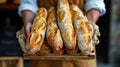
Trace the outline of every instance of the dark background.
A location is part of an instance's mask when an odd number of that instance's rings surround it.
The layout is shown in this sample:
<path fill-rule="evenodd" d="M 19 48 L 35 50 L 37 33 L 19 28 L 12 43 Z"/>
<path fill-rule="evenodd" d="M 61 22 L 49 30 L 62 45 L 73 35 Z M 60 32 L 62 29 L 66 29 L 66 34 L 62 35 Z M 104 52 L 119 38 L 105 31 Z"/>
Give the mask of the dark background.
<path fill-rule="evenodd" d="M 104 0 L 104 1 L 106 5 L 106 14 L 100 17 L 100 19 L 98 21 L 97 25 L 99 25 L 99 27 L 101 35 L 99 39 L 100 39 L 100 44 L 96 46 L 97 54 L 98 60 L 102 61 L 103 62 L 108 63 L 109 61 L 109 55 L 108 57 L 109 53 L 108 55 L 109 51 L 109 42 L 110 38 L 109 40 L 110 32 L 110 6 L 111 8 L 110 4 L 110 0 Z"/>

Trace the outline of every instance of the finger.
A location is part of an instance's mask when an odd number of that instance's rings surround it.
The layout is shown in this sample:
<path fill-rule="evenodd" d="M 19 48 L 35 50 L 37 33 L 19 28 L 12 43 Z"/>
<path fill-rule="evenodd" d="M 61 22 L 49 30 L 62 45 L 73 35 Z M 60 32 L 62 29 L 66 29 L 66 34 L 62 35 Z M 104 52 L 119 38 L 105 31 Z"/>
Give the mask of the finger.
<path fill-rule="evenodd" d="M 92 33 L 91 33 L 93 37 L 94 31 L 93 26 L 94 25 L 90 24 L 89 25 L 91 29 Z"/>

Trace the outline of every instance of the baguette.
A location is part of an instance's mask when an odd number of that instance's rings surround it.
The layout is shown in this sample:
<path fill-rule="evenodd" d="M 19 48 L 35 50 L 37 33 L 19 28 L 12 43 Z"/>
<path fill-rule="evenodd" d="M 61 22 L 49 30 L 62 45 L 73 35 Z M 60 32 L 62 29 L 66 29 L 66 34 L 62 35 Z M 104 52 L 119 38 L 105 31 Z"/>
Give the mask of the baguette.
<path fill-rule="evenodd" d="M 69 49 L 75 49 L 76 45 L 76 37 L 74 29 L 72 23 L 71 15 L 69 7 L 69 4 L 67 0 L 58 0 L 57 11 L 57 13 L 58 17 L 57 15 L 58 21 L 58 25 L 60 29 L 64 43 L 66 48 Z"/>
<path fill-rule="evenodd" d="M 92 41 L 92 35 L 93 33 L 91 28 L 91 24 L 89 23 L 88 22 L 85 17 L 82 11 L 75 5 L 71 5 L 70 8 L 72 16 L 73 23 L 76 31 L 77 39 L 78 42 L 77 42 L 79 49 L 80 49 L 82 54 L 87 55 L 88 55 L 93 51 L 94 47 Z"/>
<path fill-rule="evenodd" d="M 56 18 L 57 20 L 56 15 L 56 9 L 53 7 L 51 7 L 48 11 L 48 18 L 47 23 L 48 21 L 47 31 L 46 38 L 49 45 L 53 50 L 53 53 L 59 55 L 63 54 L 64 52 L 63 43 L 62 39 L 59 28 L 58 29 L 57 22 Z"/>
<path fill-rule="evenodd" d="M 47 10 L 44 8 L 40 8 L 37 13 L 36 16 L 36 17 L 33 22 L 33 26 L 32 27 L 31 32 L 28 37 L 27 39 L 28 51 L 32 54 L 38 53 L 39 52 L 44 40 L 46 30 L 46 26 L 47 22 L 46 24 Z"/>
<path fill-rule="evenodd" d="M 90 55 L 88 54 L 92 53 L 93 49 L 94 51 L 94 46 L 92 40 L 92 31 L 89 23 L 85 22 L 82 22 L 80 25 L 80 27 L 78 31 L 78 46 L 80 50 L 81 50 L 84 55 Z"/>
<path fill-rule="evenodd" d="M 76 44 L 76 47 L 72 49 L 68 49 L 68 48 L 65 49 L 68 54 L 73 55 L 77 54 L 78 50 L 78 46 Z"/>
<path fill-rule="evenodd" d="M 70 9 L 72 16 L 73 25 L 76 32 L 79 28 L 81 23 L 82 22 L 87 22 L 87 20 L 83 13 L 78 7 L 79 6 L 74 5 L 70 5 Z"/>
<path fill-rule="evenodd" d="M 40 51 L 40 55 L 47 55 L 51 53 L 51 48 L 50 47 L 46 41 L 44 41 L 41 47 Z"/>

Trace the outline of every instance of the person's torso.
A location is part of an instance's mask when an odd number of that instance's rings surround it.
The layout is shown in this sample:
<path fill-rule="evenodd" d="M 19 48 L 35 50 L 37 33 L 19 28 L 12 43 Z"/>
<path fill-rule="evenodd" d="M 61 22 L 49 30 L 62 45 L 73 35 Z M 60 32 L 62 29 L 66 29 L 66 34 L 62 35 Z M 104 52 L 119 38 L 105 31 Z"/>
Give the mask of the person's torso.
<path fill-rule="evenodd" d="M 47 9 L 48 9 L 53 6 L 56 7 L 57 7 L 57 4 L 58 0 L 38 0 L 38 5 L 39 7 L 43 7 Z M 85 2 L 84 0 L 68 0 L 69 4 L 76 4 L 79 8 L 83 10 L 83 9 Z"/>

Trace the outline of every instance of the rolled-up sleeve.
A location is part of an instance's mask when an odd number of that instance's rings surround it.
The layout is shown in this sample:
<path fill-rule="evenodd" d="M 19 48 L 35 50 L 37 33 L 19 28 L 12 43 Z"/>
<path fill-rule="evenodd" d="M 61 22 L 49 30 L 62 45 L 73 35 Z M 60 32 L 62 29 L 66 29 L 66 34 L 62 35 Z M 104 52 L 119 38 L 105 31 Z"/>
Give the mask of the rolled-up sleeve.
<path fill-rule="evenodd" d="M 21 12 L 24 10 L 29 10 L 34 13 L 36 13 L 37 9 L 38 11 L 37 0 L 20 0 L 20 5 L 18 9 L 18 13 L 21 17 Z"/>
<path fill-rule="evenodd" d="M 85 12 L 87 12 L 89 10 L 94 8 L 95 9 L 99 10 L 100 14 L 100 16 L 105 14 L 106 12 L 104 1 L 105 0 L 86 0 L 85 8 Z"/>

